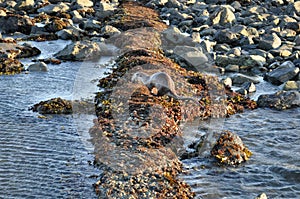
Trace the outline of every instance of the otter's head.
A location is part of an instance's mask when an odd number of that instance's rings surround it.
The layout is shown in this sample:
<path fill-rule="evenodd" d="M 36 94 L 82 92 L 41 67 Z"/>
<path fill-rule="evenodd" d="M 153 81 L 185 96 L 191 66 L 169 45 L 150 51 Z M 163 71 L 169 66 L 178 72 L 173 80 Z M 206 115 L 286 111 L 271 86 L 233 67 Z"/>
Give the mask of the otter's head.
<path fill-rule="evenodd" d="M 142 72 L 138 72 L 134 73 L 131 79 L 132 82 L 139 82 L 146 83 L 144 82 L 148 79 L 148 75 Z"/>

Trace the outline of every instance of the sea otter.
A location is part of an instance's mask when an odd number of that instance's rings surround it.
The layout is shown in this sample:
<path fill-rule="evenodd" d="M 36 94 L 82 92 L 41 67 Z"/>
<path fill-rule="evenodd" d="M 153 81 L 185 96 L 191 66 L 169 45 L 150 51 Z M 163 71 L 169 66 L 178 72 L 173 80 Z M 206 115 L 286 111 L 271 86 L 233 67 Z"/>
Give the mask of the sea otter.
<path fill-rule="evenodd" d="M 137 72 L 135 73 L 134 73 L 131 80 L 134 82 L 141 81 L 144 85 L 148 87 L 149 91 L 155 87 L 157 90 L 157 95 L 160 96 L 166 95 L 173 98 L 177 100 L 190 100 L 194 101 L 198 106 L 200 102 L 196 99 L 191 97 L 178 96 L 175 90 L 175 86 L 174 82 L 170 76 L 167 73 L 163 72 L 158 72 L 151 75 L 147 75 L 146 73 L 141 72 Z"/>

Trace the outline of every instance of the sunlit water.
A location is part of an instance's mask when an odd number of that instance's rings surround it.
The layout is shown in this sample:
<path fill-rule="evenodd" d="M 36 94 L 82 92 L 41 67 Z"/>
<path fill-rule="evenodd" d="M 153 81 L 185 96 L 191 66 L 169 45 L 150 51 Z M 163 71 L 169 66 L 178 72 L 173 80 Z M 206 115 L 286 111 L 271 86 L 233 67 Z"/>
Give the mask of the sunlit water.
<path fill-rule="evenodd" d="M 48 115 L 46 119 L 38 118 L 39 114 L 28 110 L 30 106 L 43 100 L 47 100 L 54 97 L 61 97 L 67 99 L 77 99 L 90 97 L 92 95 L 91 91 L 96 91 L 96 84 L 90 82 L 94 78 L 98 78 L 103 74 L 106 69 L 99 67 L 98 63 L 107 61 L 103 58 L 97 62 L 64 62 L 59 65 L 48 64 L 49 72 L 31 72 L 28 74 L 20 74 L 12 76 L 0 76 L 0 151 L 0 198 L 96 198 L 92 185 L 97 180 L 89 177 L 100 172 L 88 163 L 93 160 L 93 148 L 88 141 L 88 130 L 92 125 L 93 115 L 75 115 L 55 116 Z M 64 47 L 68 43 L 60 41 L 53 41 L 41 43 L 32 42 L 32 45 L 36 46 L 44 52 L 36 58 L 47 58 L 52 56 L 56 52 Z M 80 88 L 79 80 L 84 84 L 91 83 L 83 89 Z M 30 59 L 25 59 L 21 61 L 27 65 L 30 64 Z M 88 66 L 90 73 L 82 75 Z"/>

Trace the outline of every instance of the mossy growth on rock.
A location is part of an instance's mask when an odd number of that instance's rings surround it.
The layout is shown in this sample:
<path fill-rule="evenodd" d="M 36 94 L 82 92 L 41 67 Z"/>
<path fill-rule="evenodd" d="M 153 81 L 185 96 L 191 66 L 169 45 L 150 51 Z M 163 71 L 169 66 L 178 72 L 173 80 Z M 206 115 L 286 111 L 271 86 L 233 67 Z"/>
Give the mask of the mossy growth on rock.
<path fill-rule="evenodd" d="M 219 163 L 223 165 L 227 165 L 236 166 L 248 160 L 252 154 L 252 153 L 243 143 L 240 137 L 237 135 L 229 131 L 223 131 L 217 140 L 216 144 L 214 146 L 211 151 L 211 154 L 218 162 Z"/>
<path fill-rule="evenodd" d="M 32 106 L 30 109 L 31 110 L 35 112 L 39 112 L 41 114 L 71 114 L 72 112 L 72 105 L 71 101 L 59 98 L 52 98 L 52 99 L 44 101 L 42 101 Z"/>
<path fill-rule="evenodd" d="M 25 70 L 22 63 L 19 61 L 14 59 L 8 58 L 0 58 L 0 75 L 11 75 L 20 73 Z"/>

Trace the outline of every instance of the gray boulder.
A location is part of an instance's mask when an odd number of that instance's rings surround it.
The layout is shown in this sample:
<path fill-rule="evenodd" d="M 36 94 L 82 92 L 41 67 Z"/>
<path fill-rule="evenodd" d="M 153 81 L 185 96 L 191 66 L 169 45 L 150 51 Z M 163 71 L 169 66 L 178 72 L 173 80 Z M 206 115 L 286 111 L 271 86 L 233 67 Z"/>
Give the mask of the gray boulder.
<path fill-rule="evenodd" d="M 86 41 L 77 41 L 77 42 L 67 45 L 64 49 L 55 54 L 55 58 L 56 57 L 63 60 L 70 60 L 79 61 L 88 60 L 92 59 L 99 58 L 101 51 L 99 46 L 96 42 Z"/>
<path fill-rule="evenodd" d="M 208 65 L 207 64 L 209 63 L 209 59 L 207 55 L 203 52 L 201 48 L 199 48 L 188 46 L 176 46 L 174 49 L 173 53 L 186 61 L 189 65 L 194 67 L 199 70 L 205 70 Z"/>
<path fill-rule="evenodd" d="M 278 67 L 274 69 L 274 70 L 270 72 L 265 74 L 264 79 L 265 80 L 275 85 L 280 85 L 285 82 L 292 79 L 293 78 L 299 73 L 299 68 L 294 65 L 291 61 L 287 61 L 283 63 Z"/>
<path fill-rule="evenodd" d="M 241 85 L 245 83 L 246 82 L 252 82 L 256 84 L 260 82 L 259 81 L 256 77 L 252 77 L 242 74 L 239 73 L 235 74 L 231 77 L 232 79 L 233 84 L 237 85 Z"/>
<path fill-rule="evenodd" d="M 40 13 L 45 12 L 43 13 L 49 14 L 60 13 L 69 11 L 70 7 L 66 4 L 62 2 L 61 2 L 57 4 L 51 4 L 44 7 L 38 9 L 37 11 Z"/>
<path fill-rule="evenodd" d="M 47 65 L 43 62 L 37 62 L 39 63 L 35 63 L 28 66 L 27 70 L 30 71 L 38 71 L 47 72 L 48 70 L 48 69 Z"/>
<path fill-rule="evenodd" d="M 260 107 L 265 107 L 274 108 L 278 110 L 282 110 L 291 108 L 298 107 L 300 106 L 300 93 L 297 91 L 279 91 L 274 94 L 270 94 L 260 95 L 257 102 L 259 108 Z"/>

